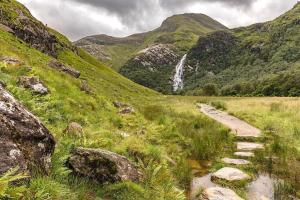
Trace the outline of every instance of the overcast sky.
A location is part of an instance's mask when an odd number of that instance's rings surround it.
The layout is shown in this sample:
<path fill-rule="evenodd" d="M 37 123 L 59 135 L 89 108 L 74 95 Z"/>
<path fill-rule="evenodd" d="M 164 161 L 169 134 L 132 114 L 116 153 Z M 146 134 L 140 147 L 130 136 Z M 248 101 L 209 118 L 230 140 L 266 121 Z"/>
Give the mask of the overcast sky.
<path fill-rule="evenodd" d="M 244 26 L 273 19 L 293 7 L 297 0 L 17 0 L 27 6 L 33 15 L 38 19 L 64 34 L 72 40 L 76 40 L 85 36 L 97 34 L 106 34 L 114 36 L 125 36 L 130 34 L 152 30 L 160 25 L 165 18 L 174 14 L 189 13 L 189 12 L 206 14 L 222 23 L 228 27 L 232 28 L 240 26 Z"/>

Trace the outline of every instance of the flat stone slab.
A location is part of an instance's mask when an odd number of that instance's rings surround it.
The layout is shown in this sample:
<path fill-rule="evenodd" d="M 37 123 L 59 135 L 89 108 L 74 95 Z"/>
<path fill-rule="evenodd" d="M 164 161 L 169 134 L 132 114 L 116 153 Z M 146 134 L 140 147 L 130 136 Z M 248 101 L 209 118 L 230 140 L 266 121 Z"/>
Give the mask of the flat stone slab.
<path fill-rule="evenodd" d="M 202 200 L 244 200 L 236 194 L 233 190 L 227 188 L 219 187 L 212 187 L 204 190 L 201 197 Z"/>
<path fill-rule="evenodd" d="M 230 182 L 237 181 L 247 180 L 251 178 L 249 175 L 238 169 L 229 167 L 225 167 L 212 174 L 212 180 L 219 180 L 217 179 L 228 181 Z"/>
<path fill-rule="evenodd" d="M 272 179 L 269 175 L 265 174 L 260 174 L 257 179 L 248 185 L 246 189 L 247 190 L 248 198 L 252 200 L 274 200 L 274 188 L 275 180 Z"/>
<path fill-rule="evenodd" d="M 238 157 L 247 158 L 254 157 L 254 153 L 252 152 L 235 152 L 234 155 Z"/>
<path fill-rule="evenodd" d="M 239 142 L 238 141 L 237 146 L 238 151 L 251 151 L 259 149 L 264 149 L 264 148 L 263 144 L 248 142 Z"/>
<path fill-rule="evenodd" d="M 194 200 L 198 199 L 197 196 L 198 194 L 199 196 L 199 191 L 202 189 L 206 189 L 212 187 L 216 187 L 217 185 L 211 181 L 211 174 L 208 174 L 202 177 L 194 177 L 191 183 L 190 192 L 190 197 L 192 200 L 196 199 Z"/>
<path fill-rule="evenodd" d="M 237 159 L 227 158 L 223 158 L 222 161 L 227 164 L 240 165 L 246 165 L 251 164 L 251 162 L 243 159 Z"/>
<path fill-rule="evenodd" d="M 230 115 L 226 112 L 220 111 L 209 105 L 205 104 L 199 104 L 199 105 L 201 112 L 215 120 L 221 123 L 231 129 L 237 136 L 238 137 L 246 138 L 248 137 L 257 138 L 261 136 L 261 131 L 253 126 L 235 117 Z"/>

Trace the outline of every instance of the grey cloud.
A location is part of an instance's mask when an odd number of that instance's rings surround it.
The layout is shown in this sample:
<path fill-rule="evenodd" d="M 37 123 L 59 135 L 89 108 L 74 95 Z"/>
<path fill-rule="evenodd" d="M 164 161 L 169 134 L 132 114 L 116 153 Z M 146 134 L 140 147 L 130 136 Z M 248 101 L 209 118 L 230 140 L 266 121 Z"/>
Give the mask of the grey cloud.
<path fill-rule="evenodd" d="M 149 31 L 159 26 L 165 18 L 174 14 L 179 14 L 187 12 L 196 12 L 206 14 L 216 19 L 230 27 L 243 26 L 262 21 L 269 20 L 288 10 L 298 0 L 204 0 L 54 0 L 50 1 L 34 0 L 17 0 L 24 3 L 31 10 L 35 17 L 66 35 L 73 40 L 89 35 L 98 34 L 106 34 L 116 36 L 123 36 L 139 32 Z"/>

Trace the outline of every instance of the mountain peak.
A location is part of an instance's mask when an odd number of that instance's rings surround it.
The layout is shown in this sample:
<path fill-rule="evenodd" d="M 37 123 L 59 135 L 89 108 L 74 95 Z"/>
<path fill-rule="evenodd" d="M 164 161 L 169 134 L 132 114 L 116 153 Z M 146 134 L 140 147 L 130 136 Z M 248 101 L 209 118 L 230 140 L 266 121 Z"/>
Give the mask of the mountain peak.
<path fill-rule="evenodd" d="M 165 20 L 164 20 L 162 24 L 157 30 L 167 32 L 175 32 L 177 28 L 181 26 L 188 25 L 194 25 L 192 24 L 199 26 L 199 25 L 206 29 L 216 30 L 223 29 L 227 29 L 227 27 L 226 27 L 220 23 L 208 16 L 204 14 L 198 13 L 186 13 L 182 14 L 179 14 L 169 17 Z"/>

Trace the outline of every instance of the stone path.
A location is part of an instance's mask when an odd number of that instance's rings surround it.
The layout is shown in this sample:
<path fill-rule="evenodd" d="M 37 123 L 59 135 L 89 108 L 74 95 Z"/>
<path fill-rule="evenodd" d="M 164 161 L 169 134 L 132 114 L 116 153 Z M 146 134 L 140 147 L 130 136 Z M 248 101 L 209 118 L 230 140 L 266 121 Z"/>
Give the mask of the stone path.
<path fill-rule="evenodd" d="M 229 128 L 239 137 L 248 138 L 246 137 L 256 138 L 260 137 L 262 132 L 258 129 L 239 119 L 233 116 L 232 116 L 225 112 L 217 110 L 213 107 L 205 104 L 200 104 L 198 105 L 200 108 L 201 112 L 202 112 L 213 119 L 221 123 Z"/>
<path fill-rule="evenodd" d="M 195 177 L 192 182 L 191 187 L 191 200 L 243 200 L 234 191 L 228 188 L 222 187 L 217 184 L 218 181 L 231 183 L 235 183 L 237 181 L 250 181 L 252 177 L 238 168 L 234 168 L 231 166 L 246 166 L 251 164 L 251 161 L 247 160 L 255 156 L 254 151 L 259 150 L 264 148 L 263 144 L 252 142 L 245 142 L 246 139 L 252 141 L 262 136 L 261 135 L 261 131 L 247 123 L 225 112 L 220 111 L 209 105 L 203 104 L 199 104 L 200 111 L 209 117 L 221 123 L 231 129 L 234 134 L 243 141 L 237 141 L 237 151 L 234 153 L 233 158 L 223 158 L 222 162 L 229 166 L 228 167 L 224 167 L 213 173 L 202 177 Z M 272 179 L 265 175 L 261 175 L 246 187 L 247 195 L 249 200 L 274 200 L 274 192 Z"/>

